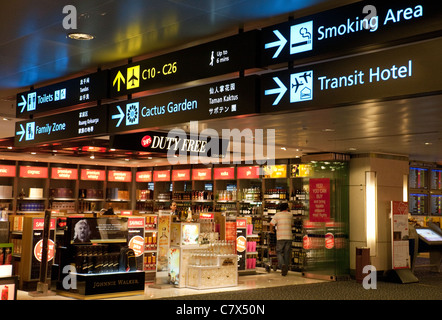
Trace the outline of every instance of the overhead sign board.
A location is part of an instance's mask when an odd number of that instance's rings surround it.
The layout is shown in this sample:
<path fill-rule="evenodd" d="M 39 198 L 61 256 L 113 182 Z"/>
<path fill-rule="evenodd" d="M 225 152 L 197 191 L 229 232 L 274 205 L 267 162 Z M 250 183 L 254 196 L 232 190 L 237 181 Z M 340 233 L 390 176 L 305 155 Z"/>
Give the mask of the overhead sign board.
<path fill-rule="evenodd" d="M 368 100 L 436 93 L 442 89 L 442 80 L 439 75 L 442 64 L 440 57 L 440 49 L 442 45 L 441 38 L 427 41 L 368 54 L 312 65 L 306 67 L 289 69 L 285 71 L 267 74 L 261 77 L 261 112 L 272 112 L 284 110 L 297 111 L 316 108 L 322 108 L 361 102 Z"/>
<path fill-rule="evenodd" d="M 21 93 L 17 94 L 16 118 L 25 118 L 31 115 L 51 111 L 65 107 L 81 104 L 106 98 L 108 95 L 107 85 L 108 77 L 108 71 L 101 71 L 96 73 L 87 75 L 73 79 Z"/>
<path fill-rule="evenodd" d="M 262 53 L 262 65 L 269 65 L 326 54 L 330 56 L 339 56 L 346 52 L 359 52 L 366 49 L 384 47 L 393 43 L 403 42 L 418 36 L 439 32 L 442 28 L 442 12 L 438 1 L 426 0 L 414 1 L 383 1 L 359 2 L 297 19 L 262 29 L 261 49 Z"/>
<path fill-rule="evenodd" d="M 156 153 L 167 153 L 171 155 L 184 155 L 207 156 L 212 157 L 225 156 L 229 142 L 228 140 L 224 141 L 218 138 L 211 140 L 214 138 L 199 135 L 195 136 L 187 134 L 177 134 L 172 131 L 169 135 L 169 133 L 149 131 L 122 135 L 117 135 L 111 136 L 109 144 L 111 148 Z"/>
<path fill-rule="evenodd" d="M 159 94 L 126 101 L 109 105 L 109 133 L 123 133 L 148 128 L 201 120 L 208 120 L 256 113 L 256 83 L 257 79 L 254 75 L 250 77 L 233 79 L 226 81 Z"/>
<path fill-rule="evenodd" d="M 119 67 L 110 70 L 110 82 L 109 84 L 111 96 L 115 97 L 148 90 L 211 77 L 229 73 L 257 66 L 257 58 L 258 32 L 257 30 L 239 34 L 204 44 L 144 60 Z"/>
<path fill-rule="evenodd" d="M 15 125 L 15 133 L 14 146 L 19 147 L 54 141 L 67 139 L 101 135 L 106 134 L 107 125 L 106 109 L 102 106 L 90 108 L 44 117 L 26 121 L 17 122 Z"/>

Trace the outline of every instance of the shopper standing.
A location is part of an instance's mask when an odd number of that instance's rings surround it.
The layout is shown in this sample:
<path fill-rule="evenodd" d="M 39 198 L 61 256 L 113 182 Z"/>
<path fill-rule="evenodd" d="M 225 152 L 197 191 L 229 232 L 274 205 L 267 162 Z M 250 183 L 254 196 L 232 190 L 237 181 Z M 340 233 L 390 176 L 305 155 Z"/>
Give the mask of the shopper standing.
<path fill-rule="evenodd" d="M 173 201 L 170 206 L 171 213 L 172 217 L 172 219 L 174 222 L 178 222 L 180 221 L 180 217 L 177 211 L 177 205 L 175 201 Z"/>
<path fill-rule="evenodd" d="M 273 227 L 277 226 L 276 227 L 276 250 L 278 262 L 278 266 L 281 271 L 283 276 L 286 276 L 288 271 L 288 267 L 290 263 L 291 252 L 292 238 L 292 228 L 293 218 L 292 213 L 288 210 L 289 208 L 288 203 L 281 203 L 279 206 L 279 212 L 276 213 L 270 223 L 273 233 Z"/>

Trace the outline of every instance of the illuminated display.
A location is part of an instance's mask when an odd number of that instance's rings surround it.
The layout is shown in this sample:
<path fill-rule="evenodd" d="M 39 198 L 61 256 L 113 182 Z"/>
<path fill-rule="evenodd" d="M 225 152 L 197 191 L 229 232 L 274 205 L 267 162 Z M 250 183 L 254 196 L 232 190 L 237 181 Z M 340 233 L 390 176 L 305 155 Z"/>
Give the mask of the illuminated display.
<path fill-rule="evenodd" d="M 410 167 L 409 174 L 409 187 L 412 189 L 426 189 L 427 187 L 428 175 L 428 169 L 424 168 L 422 168 Z"/>
<path fill-rule="evenodd" d="M 24 178 L 47 178 L 48 176 L 48 168 L 46 167 L 42 167 L 24 166 L 20 166 L 19 177 Z"/>
<path fill-rule="evenodd" d="M 373 45 L 385 46 L 394 41 L 406 41 L 406 38 L 418 35 L 440 30 L 440 21 L 442 17 L 437 2 L 421 0 L 408 2 L 398 1 L 359 3 L 347 5 L 265 28 L 262 31 L 261 47 L 263 51 L 261 64 L 267 65 L 307 58 L 319 59 L 321 55 L 334 56 L 339 56 L 346 52 L 360 51 Z"/>
<path fill-rule="evenodd" d="M 21 118 L 34 114 L 50 111 L 61 108 L 107 98 L 108 95 L 106 83 L 108 78 L 108 71 L 103 71 L 62 82 L 56 84 L 17 94 L 16 117 Z"/>
<path fill-rule="evenodd" d="M 253 76 L 251 77 L 236 79 L 185 89 L 145 97 L 109 105 L 109 133 L 120 133 L 127 132 L 139 129 L 181 123 L 189 121 L 206 120 L 256 113 L 256 84 L 257 78 Z"/>
<path fill-rule="evenodd" d="M 81 169 L 81 180 L 98 181 L 104 181 L 105 179 L 105 172 L 104 170 L 88 169 Z"/>
<path fill-rule="evenodd" d="M 228 167 L 226 168 L 214 168 L 214 180 L 230 180 L 235 178 L 235 168 L 233 167 Z"/>
<path fill-rule="evenodd" d="M 190 180 L 190 169 L 180 169 L 182 170 L 175 169 L 177 170 L 172 170 L 172 181 L 183 181 Z"/>
<path fill-rule="evenodd" d="M 413 193 L 409 195 L 409 210 L 412 215 L 427 215 L 428 213 L 428 195 L 426 194 L 421 194 Z"/>
<path fill-rule="evenodd" d="M 442 216 L 442 195 L 431 195 L 430 198 L 430 205 L 431 215 L 435 215 Z"/>
<path fill-rule="evenodd" d="M 91 108 L 59 114 L 27 121 L 17 122 L 15 126 L 16 130 L 14 145 L 19 146 L 33 145 L 37 143 L 47 142 L 79 137 L 101 135 L 106 133 L 106 114 L 104 107 L 100 106 Z"/>
<path fill-rule="evenodd" d="M 265 166 L 262 168 L 263 174 L 265 178 L 286 178 L 287 176 L 287 166 L 285 165 L 274 165 L 272 166 Z"/>
<path fill-rule="evenodd" d="M 260 168 L 257 166 L 250 166 L 246 167 L 237 167 L 237 178 L 240 179 L 256 179 L 260 178 L 259 174 L 260 172 Z"/>
<path fill-rule="evenodd" d="M 261 76 L 262 89 L 261 94 L 261 112 L 272 112 L 286 110 L 297 110 L 327 107 L 360 102 L 373 99 L 386 99 L 392 97 L 406 96 L 417 94 L 436 92 L 442 87 L 442 81 L 438 75 L 438 71 L 442 65 L 437 52 L 442 44 L 442 40 L 436 39 L 424 43 L 414 44 L 399 48 L 394 48 L 378 52 L 311 65 L 309 67 L 295 68 L 284 71 L 266 74 Z"/>
<path fill-rule="evenodd" d="M 16 167 L 12 165 L 1 165 L 0 168 L 0 177 L 15 177 L 16 173 Z"/>
<path fill-rule="evenodd" d="M 162 170 L 158 171 L 154 171 L 153 174 L 153 180 L 154 182 L 165 181 L 170 181 L 170 170 Z"/>
<path fill-rule="evenodd" d="M 119 182 L 131 182 L 132 178 L 132 173 L 129 171 L 122 171 L 112 170 L 108 172 L 108 181 Z"/>
<path fill-rule="evenodd" d="M 51 171 L 51 178 L 53 179 L 57 179 L 76 180 L 78 177 L 78 170 L 73 168 L 52 168 Z"/>
<path fill-rule="evenodd" d="M 220 139 L 216 139 L 212 137 L 201 136 L 199 135 L 195 136 L 184 133 L 180 134 L 156 132 L 152 131 L 147 131 L 143 132 L 112 136 L 110 140 L 110 147 L 117 149 L 139 151 L 161 153 L 166 153 L 171 156 L 174 155 L 184 155 L 207 156 L 214 157 L 223 156 L 226 154 L 229 141 Z"/>
<path fill-rule="evenodd" d="M 442 190 L 442 169 L 432 169 L 431 171 L 431 175 L 430 179 L 431 183 L 431 189 L 434 190 Z"/>
<path fill-rule="evenodd" d="M 211 180 L 212 178 L 212 169 L 210 168 L 203 168 L 199 169 L 193 169 L 192 172 L 192 180 Z"/>
<path fill-rule="evenodd" d="M 120 67 L 111 69 L 110 74 L 110 80 L 111 96 L 114 97 L 147 90 L 158 88 L 233 72 L 257 66 L 257 31 L 250 31 L 197 46 L 170 53 Z"/>
<path fill-rule="evenodd" d="M 151 182 L 152 180 L 152 172 L 150 171 L 138 171 L 140 172 L 136 172 L 136 182 Z"/>

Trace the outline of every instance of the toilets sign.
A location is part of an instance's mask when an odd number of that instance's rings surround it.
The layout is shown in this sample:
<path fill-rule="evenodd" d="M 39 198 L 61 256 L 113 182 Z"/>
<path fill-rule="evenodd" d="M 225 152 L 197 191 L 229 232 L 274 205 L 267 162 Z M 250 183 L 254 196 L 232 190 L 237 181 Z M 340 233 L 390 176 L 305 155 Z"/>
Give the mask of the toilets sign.
<path fill-rule="evenodd" d="M 436 39 L 422 43 L 410 45 L 355 57 L 316 64 L 307 67 L 290 69 L 261 76 L 262 89 L 261 94 L 261 112 L 272 112 L 286 110 L 302 110 L 343 105 L 362 102 L 371 99 L 385 99 L 394 97 L 424 94 L 441 91 L 442 81 L 438 74 L 442 64 L 438 56 L 438 49 L 442 44 L 442 40 Z"/>

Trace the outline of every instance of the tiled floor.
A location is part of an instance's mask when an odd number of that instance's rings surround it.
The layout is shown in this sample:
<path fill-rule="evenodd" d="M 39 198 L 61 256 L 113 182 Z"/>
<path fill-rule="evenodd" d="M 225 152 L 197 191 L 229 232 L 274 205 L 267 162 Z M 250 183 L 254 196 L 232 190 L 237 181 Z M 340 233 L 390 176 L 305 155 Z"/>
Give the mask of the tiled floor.
<path fill-rule="evenodd" d="M 192 295 L 202 294 L 214 292 L 232 291 L 239 290 L 254 289 L 283 286 L 307 284 L 323 282 L 322 280 L 310 279 L 303 277 L 300 273 L 294 272 L 289 272 L 287 276 L 283 277 L 279 271 L 267 273 L 263 268 L 257 268 L 257 273 L 253 275 L 243 275 L 238 277 L 238 286 L 232 287 L 200 290 L 187 288 L 177 288 L 173 286 L 163 286 L 163 288 L 154 288 L 146 284 L 144 295 L 140 295 L 112 298 L 110 299 L 123 300 L 144 300 Z M 18 291 L 18 300 L 71 300 L 72 298 L 65 297 L 58 295 L 33 297 L 35 296 L 30 296 L 28 292 Z"/>

